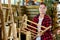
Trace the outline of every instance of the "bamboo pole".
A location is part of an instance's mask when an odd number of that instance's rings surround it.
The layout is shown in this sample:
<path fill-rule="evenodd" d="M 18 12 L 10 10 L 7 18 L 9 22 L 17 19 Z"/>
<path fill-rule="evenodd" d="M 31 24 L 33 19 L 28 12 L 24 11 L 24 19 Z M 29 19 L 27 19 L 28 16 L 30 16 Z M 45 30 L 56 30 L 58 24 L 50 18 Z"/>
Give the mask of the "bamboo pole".
<path fill-rule="evenodd" d="M 24 24 L 28 24 L 27 23 L 26 19 L 27 21 L 27 16 L 24 14 L 23 18 L 22 16 L 23 24 L 24 26 L 22 27 L 27 28 L 27 25 Z M 24 19 L 25 19 L 25 20 L 24 21 Z"/>
<path fill-rule="evenodd" d="M 20 32 L 25 32 L 28 31 L 24 29 Z M 30 31 L 31 33 L 31 35 L 36 35 L 36 34 Z"/>
<path fill-rule="evenodd" d="M 5 26 L 5 20 L 3 14 L 2 7 L 1 0 L 0 1 L 0 13 L 1 21 L 2 25 L 1 23 L 2 27 L 2 40 L 7 40 L 7 35 L 5 31 L 6 31 Z"/>
<path fill-rule="evenodd" d="M 24 24 L 36 30 L 37 30 L 37 28 L 27 24 L 23 23 Z M 46 29 L 46 27 L 42 26 L 41 27 Z"/>
<path fill-rule="evenodd" d="M 23 23 L 29 27 L 33 28 L 33 29 L 37 30 L 37 28 L 30 25 Z"/>
<path fill-rule="evenodd" d="M 24 29 L 20 31 L 23 33 L 26 34 L 27 30 Z M 35 37 L 36 34 L 31 32 L 30 30 L 32 36 L 33 34 Z M 18 32 L 19 28 L 17 28 L 17 32 L 19 33 L 19 30 Z"/>
<path fill-rule="evenodd" d="M 18 0 L 17 7 L 18 15 L 20 19 L 23 19 L 20 17 L 22 17 L 20 5 L 20 0 Z M 21 40 L 21 25 L 19 28 L 19 34 L 18 32 L 19 36 L 19 39 L 17 40 Z M 18 20 L 19 20 L 19 19 L 18 18 Z M 20 20 L 20 21 L 21 21 L 22 20 Z M 19 24 L 19 21 L 18 22 Z"/>
<path fill-rule="evenodd" d="M 0 9 L 1 7 L 1 0 L 0 1 Z"/>
<path fill-rule="evenodd" d="M 10 21 L 13 23 L 11 24 L 12 28 L 13 38 L 13 40 L 17 40 L 17 36 L 16 25 L 14 22 L 13 14 L 11 4 L 11 0 L 8 0 L 8 5 L 9 3 L 8 7 L 10 8 L 9 12 L 10 10 Z"/>
<path fill-rule="evenodd" d="M 11 37 L 13 37 L 12 32 L 12 27 L 13 29 L 12 24 L 10 24 L 9 31 L 8 35 L 9 33 L 8 38 L 9 39 L 10 37 L 10 40 L 14 39 Z M 9 7 L 8 13 L 10 10 L 10 15 L 11 17 L 12 15 L 12 13 L 11 2 L 12 1 L 8 0 L 8 9 Z M 10 20 L 11 22 L 13 20 L 12 17 L 11 18 L 10 16 Z M 9 16 L 7 19 L 8 21 Z"/>
<path fill-rule="evenodd" d="M 17 40 L 17 32 L 16 27 L 16 23 L 13 24 L 14 27 L 12 28 L 13 32 L 13 40 Z M 13 29 L 14 29 L 14 30 L 13 31 Z"/>
<path fill-rule="evenodd" d="M 31 33 L 32 32 L 28 31 L 26 33 L 26 40 L 31 40 Z"/>
<path fill-rule="evenodd" d="M 1 25 L 2 27 L 1 22 L 1 16 L 0 19 L 0 32 L 1 30 L 0 34 L 0 38 L 1 36 L 0 40 L 2 40 L 2 30 Z M 1 0 L 0 1 L 0 16 L 1 14 Z"/>
<path fill-rule="evenodd" d="M 38 24 L 32 21 L 24 19 L 26 20 L 24 21 L 27 21 L 36 25 L 38 25 Z"/>

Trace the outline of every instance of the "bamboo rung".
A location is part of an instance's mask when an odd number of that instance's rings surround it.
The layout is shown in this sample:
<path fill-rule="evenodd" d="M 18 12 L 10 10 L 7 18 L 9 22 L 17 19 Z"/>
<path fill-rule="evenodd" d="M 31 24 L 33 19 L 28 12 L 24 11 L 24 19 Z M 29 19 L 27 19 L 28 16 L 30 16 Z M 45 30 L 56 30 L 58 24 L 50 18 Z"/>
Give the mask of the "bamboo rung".
<path fill-rule="evenodd" d="M 30 25 L 26 24 L 24 24 L 32 28 L 37 30 L 38 29 Z"/>
<path fill-rule="evenodd" d="M 24 19 L 26 20 L 24 21 L 27 21 L 34 24 L 38 26 L 38 24 L 32 21 Z M 47 28 L 43 26 L 42 26 L 40 27 Z M 28 25 L 27 23 L 26 25 Z M 34 29 L 36 29 L 35 27 Z M 30 25 L 29 24 L 29 26 L 30 26 Z"/>
<path fill-rule="evenodd" d="M 37 33 L 37 32 L 28 28 L 24 28 L 27 29 L 32 32 Z"/>
<path fill-rule="evenodd" d="M 23 23 L 26 25 L 32 28 L 37 30 L 37 28 L 30 25 Z M 42 28 L 46 28 L 47 27 L 41 26 Z M 41 29 L 41 31 L 42 31 L 42 30 Z"/>
<path fill-rule="evenodd" d="M 22 32 L 22 33 L 26 34 L 27 30 L 24 30 L 20 32 Z M 32 33 L 32 35 L 31 33 L 32 37 L 36 36 L 36 34 Z"/>
<path fill-rule="evenodd" d="M 47 28 L 43 26 L 42 26 L 42 28 Z"/>
<path fill-rule="evenodd" d="M 24 32 L 28 31 L 24 29 L 20 31 L 26 31 Z M 17 27 L 17 32 L 20 32 L 18 30 L 20 29 L 18 28 Z M 35 35 L 35 33 L 31 33 L 34 35 Z"/>
<path fill-rule="evenodd" d="M 31 32 L 32 35 L 36 35 L 36 34 Z M 21 30 L 26 32 L 28 30 Z"/>
<path fill-rule="evenodd" d="M 38 25 L 38 24 L 32 21 L 28 20 L 25 19 L 25 21 L 31 22 L 32 23 L 36 25 Z"/>

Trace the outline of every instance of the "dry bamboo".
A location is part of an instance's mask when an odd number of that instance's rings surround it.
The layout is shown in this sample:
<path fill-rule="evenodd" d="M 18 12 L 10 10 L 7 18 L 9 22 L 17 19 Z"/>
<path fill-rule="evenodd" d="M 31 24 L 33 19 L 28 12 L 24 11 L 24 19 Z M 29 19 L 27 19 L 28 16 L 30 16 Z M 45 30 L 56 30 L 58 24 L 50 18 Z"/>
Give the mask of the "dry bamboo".
<path fill-rule="evenodd" d="M 0 12 L 1 21 L 2 25 L 1 23 L 2 27 L 2 40 L 7 40 L 7 35 L 5 31 L 6 31 L 5 26 L 5 20 L 3 15 L 2 6 L 1 0 L 0 1 L 0 10 L 1 14 Z"/>
<path fill-rule="evenodd" d="M 11 0 L 8 0 L 8 7 L 10 10 L 9 9 L 10 13 L 10 21 L 12 22 L 11 27 L 12 25 L 11 29 L 12 27 L 13 39 L 16 40 L 17 40 L 17 36 L 16 25 L 14 22 L 13 14 L 11 4 Z"/>
<path fill-rule="evenodd" d="M 31 32 L 29 31 L 25 32 L 27 33 L 26 36 L 26 40 L 31 40 Z"/>

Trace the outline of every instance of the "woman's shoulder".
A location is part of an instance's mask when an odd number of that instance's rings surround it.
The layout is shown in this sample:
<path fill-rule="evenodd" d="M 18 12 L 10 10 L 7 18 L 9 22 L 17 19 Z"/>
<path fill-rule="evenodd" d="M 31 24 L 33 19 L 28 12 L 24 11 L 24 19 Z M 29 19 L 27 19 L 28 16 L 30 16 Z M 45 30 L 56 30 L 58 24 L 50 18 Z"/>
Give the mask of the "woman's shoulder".
<path fill-rule="evenodd" d="M 34 16 L 32 20 L 37 21 L 38 21 L 39 14 L 35 16 Z"/>
<path fill-rule="evenodd" d="M 50 15 L 47 15 L 46 13 L 45 18 L 47 19 L 51 19 Z"/>

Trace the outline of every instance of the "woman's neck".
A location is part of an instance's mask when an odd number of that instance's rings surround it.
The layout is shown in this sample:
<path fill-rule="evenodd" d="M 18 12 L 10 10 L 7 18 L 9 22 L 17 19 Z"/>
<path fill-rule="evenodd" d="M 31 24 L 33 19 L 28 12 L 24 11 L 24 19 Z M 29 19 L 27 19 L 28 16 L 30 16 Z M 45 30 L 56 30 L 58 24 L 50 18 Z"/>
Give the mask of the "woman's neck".
<path fill-rule="evenodd" d="M 44 18 L 44 15 L 46 14 L 40 14 L 39 18 L 40 16 L 40 18 Z"/>

